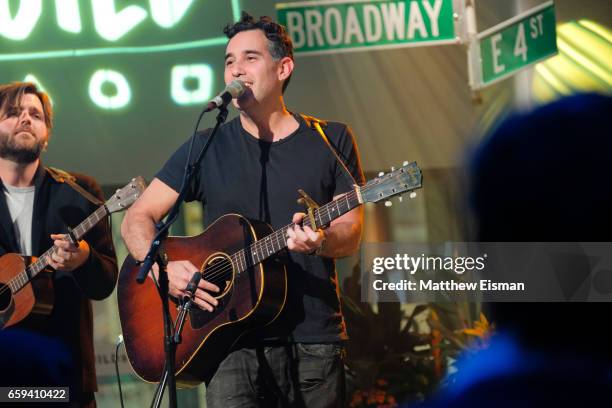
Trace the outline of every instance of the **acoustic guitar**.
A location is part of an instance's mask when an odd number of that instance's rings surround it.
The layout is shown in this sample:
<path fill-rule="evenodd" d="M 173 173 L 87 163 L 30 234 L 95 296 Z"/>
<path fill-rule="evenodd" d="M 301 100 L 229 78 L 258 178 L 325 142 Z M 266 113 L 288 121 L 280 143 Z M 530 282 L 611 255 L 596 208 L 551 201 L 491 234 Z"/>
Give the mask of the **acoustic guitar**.
<path fill-rule="evenodd" d="M 0 329 L 14 325 L 33 313 L 46 316 L 52 312 L 54 298 L 51 274 L 48 269 L 49 265 L 49 259 L 56 249 L 55 245 L 37 258 L 24 257 L 19 254 L 11 253 L 0 256 Z M 128 208 L 142 193 L 146 186 L 143 177 L 137 177 L 121 189 L 117 190 L 113 196 L 70 232 L 72 236 L 78 242 L 87 232 L 108 215 Z"/>
<path fill-rule="evenodd" d="M 272 257 L 287 246 L 287 230 L 292 224 L 274 231 L 267 224 L 248 219 L 236 214 L 228 214 L 219 218 L 200 235 L 191 237 L 170 237 L 163 243 L 167 260 L 188 260 L 201 269 L 202 278 L 215 284 L 220 288 L 220 292 L 214 295 L 219 303 L 212 313 L 196 307 L 190 310 L 182 332 L 182 341 L 176 349 L 176 383 L 183 387 L 196 386 L 205 380 L 241 336 L 247 332 L 271 323 L 280 313 L 285 303 L 287 291 L 287 278 L 284 266 Z M 146 382 L 159 382 L 164 364 L 164 330 L 162 316 L 162 304 L 156 285 L 152 279 L 148 279 L 141 285 L 136 283 L 139 266 L 129 255 L 121 267 L 118 284 L 118 306 L 124 341 L 129 361 L 136 374 Z M 405 163 L 402 167 L 370 181 L 365 186 L 354 186 L 352 191 L 314 210 L 302 221 L 315 230 L 328 227 L 333 220 L 366 202 L 377 202 L 421 187 L 422 175 L 416 163 Z M 171 302 L 170 311 L 174 322 L 179 311 Z M 178 306 L 177 299 L 169 298 Z"/>

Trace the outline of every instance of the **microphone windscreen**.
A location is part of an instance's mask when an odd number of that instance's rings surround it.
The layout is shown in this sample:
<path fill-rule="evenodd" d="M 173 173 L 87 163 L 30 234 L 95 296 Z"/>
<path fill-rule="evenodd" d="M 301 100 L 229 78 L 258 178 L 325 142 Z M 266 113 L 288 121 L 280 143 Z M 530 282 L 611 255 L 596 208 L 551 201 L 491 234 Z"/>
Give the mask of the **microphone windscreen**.
<path fill-rule="evenodd" d="M 234 80 L 227 85 L 226 90 L 231 94 L 232 98 L 237 98 L 241 96 L 245 91 L 246 87 L 243 81 L 239 80 Z"/>

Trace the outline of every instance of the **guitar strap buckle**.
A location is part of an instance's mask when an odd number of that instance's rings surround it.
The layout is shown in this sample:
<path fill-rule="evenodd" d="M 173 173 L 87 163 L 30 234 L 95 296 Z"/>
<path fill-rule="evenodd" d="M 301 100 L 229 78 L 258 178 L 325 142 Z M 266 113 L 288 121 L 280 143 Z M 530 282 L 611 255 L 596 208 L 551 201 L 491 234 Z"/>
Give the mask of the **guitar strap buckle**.
<path fill-rule="evenodd" d="M 298 189 L 298 193 L 302 196 L 297 200 L 299 204 L 304 204 L 307 208 L 307 212 L 310 222 L 312 229 L 315 231 L 319 229 L 315 221 L 314 210 L 320 207 L 306 192 L 301 189 Z"/>

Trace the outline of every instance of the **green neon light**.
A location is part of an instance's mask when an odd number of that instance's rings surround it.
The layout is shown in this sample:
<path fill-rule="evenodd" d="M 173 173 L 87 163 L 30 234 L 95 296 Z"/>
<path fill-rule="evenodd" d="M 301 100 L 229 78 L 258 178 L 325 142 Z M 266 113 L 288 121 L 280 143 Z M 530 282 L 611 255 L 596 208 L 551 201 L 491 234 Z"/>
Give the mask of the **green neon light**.
<path fill-rule="evenodd" d="M 171 71 L 171 96 L 175 103 L 183 106 L 187 105 L 200 104 L 210 99 L 212 95 L 213 76 L 214 74 L 212 67 L 206 64 L 193 64 L 191 65 L 178 65 L 173 67 Z M 186 81 L 190 79 L 197 80 L 197 89 L 190 90 L 186 88 Z"/>
<path fill-rule="evenodd" d="M 76 58 L 103 55 L 138 54 L 151 53 L 170 52 L 180 50 L 203 48 L 226 45 L 227 41 L 227 37 L 216 37 L 212 38 L 178 43 L 152 46 L 118 47 L 90 48 L 91 49 L 72 49 L 24 53 L 0 54 L 0 62 L 9 61 L 21 61 L 42 59 L 63 58 Z M 9 25 L 7 21 L 2 20 L 2 16 L 8 16 L 8 0 L 0 0 L 0 35 L 4 33 Z M 240 19 L 240 0 L 232 0 L 232 12 L 234 20 Z M 39 0 L 22 0 L 22 5 L 30 1 L 41 1 Z M 6 14 L 1 7 L 6 6 Z"/>
<path fill-rule="evenodd" d="M 52 58 L 63 58 L 84 57 L 100 55 L 133 54 L 169 52 L 179 50 L 201 48 L 205 48 L 213 46 L 225 45 L 228 39 L 224 37 L 217 37 L 215 38 L 179 43 L 154 46 L 130 47 L 117 47 L 84 49 L 62 50 L 55 51 L 11 54 L 0 55 L 0 62 L 5 61 L 28 60 Z"/>
<path fill-rule="evenodd" d="M 24 40 L 29 36 L 40 17 L 42 9 L 42 0 L 21 0 L 19 3 L 19 8 L 13 19 L 9 6 L 9 0 L 0 0 L 0 35 L 12 40 Z"/>
<path fill-rule="evenodd" d="M 127 106 L 131 99 L 131 91 L 128 83 L 125 77 L 120 72 L 109 70 L 98 70 L 93 75 L 90 81 L 89 88 L 89 95 L 94 104 L 106 110 L 115 110 Z M 115 95 L 107 95 L 103 92 L 102 88 L 105 83 L 110 83 L 114 85 L 116 89 Z"/>
<path fill-rule="evenodd" d="M 55 3 L 57 20 L 59 27 L 68 32 L 75 33 L 81 33 L 82 27 L 78 0 L 56 0 Z"/>
<path fill-rule="evenodd" d="M 234 21 L 238 21 L 240 18 L 241 13 L 240 0 L 233 0 L 231 1 L 232 5 L 232 12 Z"/>
<path fill-rule="evenodd" d="M 38 79 L 37 77 L 32 74 L 27 74 L 24 78 L 23 82 L 29 82 L 33 83 L 37 86 L 38 90 L 46 93 L 49 98 L 50 103 L 53 105 L 53 100 L 50 94 Z"/>
<path fill-rule="evenodd" d="M 160 27 L 167 28 L 171 28 L 177 24 L 182 19 L 189 8 L 193 3 L 194 0 L 150 0 L 151 14 L 153 19 Z"/>
<path fill-rule="evenodd" d="M 111 41 L 117 41 L 130 31 L 147 17 L 147 12 L 141 7 L 134 5 L 129 6 L 117 12 L 115 8 L 115 0 L 92 0 L 92 4 L 94 21 L 94 25 L 99 35 L 106 40 Z"/>

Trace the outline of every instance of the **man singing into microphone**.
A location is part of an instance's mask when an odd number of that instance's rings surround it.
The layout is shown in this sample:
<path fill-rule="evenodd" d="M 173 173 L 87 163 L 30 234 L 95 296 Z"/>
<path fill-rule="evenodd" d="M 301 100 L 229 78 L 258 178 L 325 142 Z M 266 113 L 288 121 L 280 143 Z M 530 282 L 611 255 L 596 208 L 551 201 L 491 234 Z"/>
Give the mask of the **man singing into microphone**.
<path fill-rule="evenodd" d="M 296 203 L 297 189 L 304 189 L 317 203 L 324 204 L 350 190 L 354 182 L 361 184 L 364 180 L 352 132 L 346 125 L 336 122 L 320 122 L 331 146 L 326 144 L 322 136 L 312 125 L 312 119 L 291 112 L 285 107 L 283 95 L 294 69 L 293 45 L 284 28 L 267 17 L 256 19 L 244 12 L 241 19 L 223 30 L 229 39 L 225 55 L 225 82 L 243 81 L 247 90 L 232 102 L 241 114 L 220 127 L 187 193 L 187 201 L 199 200 L 205 205 L 205 225 L 225 214 L 234 213 L 269 223 L 275 230 L 292 222 L 298 225 L 288 231 L 288 296 L 283 312 L 272 324 L 257 332 L 242 338 L 207 381 L 207 407 L 270 406 L 338 407 L 344 405 L 343 342 L 348 339 L 340 305 L 334 259 L 354 253 L 359 247 L 362 225 L 362 210 L 357 208 L 334 220 L 328 229 L 315 231 L 301 224 L 304 207 Z M 188 141 L 172 155 L 142 196 L 129 210 L 122 225 L 122 234 L 134 259 L 144 259 L 155 233 L 155 223 L 165 216 L 178 197 L 189 145 Z M 175 260 L 168 263 L 170 294 L 180 298 L 197 267 L 187 261 Z M 210 293 L 219 289 L 204 278 L 195 294 L 195 303 L 204 310 L 213 311 L 218 302 Z M 211 133 L 210 128 L 197 135 L 194 151 L 198 152 Z M 330 149 L 334 149 L 344 164 L 340 164 Z M 345 164 L 351 175 L 342 168 Z"/>

